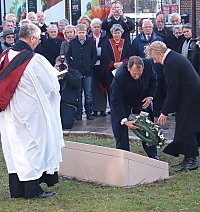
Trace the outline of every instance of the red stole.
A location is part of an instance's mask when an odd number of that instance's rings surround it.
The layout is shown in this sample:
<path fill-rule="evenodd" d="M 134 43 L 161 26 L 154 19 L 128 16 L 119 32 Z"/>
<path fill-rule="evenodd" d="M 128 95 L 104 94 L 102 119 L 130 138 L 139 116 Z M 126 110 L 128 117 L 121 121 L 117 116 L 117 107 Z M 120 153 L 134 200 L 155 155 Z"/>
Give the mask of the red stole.
<path fill-rule="evenodd" d="M 23 74 L 26 67 L 32 58 L 34 54 L 31 52 L 24 50 L 22 51 L 18 54 L 9 62 L 8 58 L 8 54 L 9 50 L 4 52 L 3 52 L 1 56 L 0 57 L 1 64 L 0 69 L 0 112 L 6 109 L 7 106 L 12 98 L 16 88 Z"/>
<path fill-rule="evenodd" d="M 116 43 L 112 37 L 110 40 L 109 38 L 109 41 L 110 43 L 114 54 L 115 62 L 120 62 L 121 60 L 121 56 L 124 44 L 124 39 L 121 38 L 119 43 L 118 44 L 117 46 Z"/>

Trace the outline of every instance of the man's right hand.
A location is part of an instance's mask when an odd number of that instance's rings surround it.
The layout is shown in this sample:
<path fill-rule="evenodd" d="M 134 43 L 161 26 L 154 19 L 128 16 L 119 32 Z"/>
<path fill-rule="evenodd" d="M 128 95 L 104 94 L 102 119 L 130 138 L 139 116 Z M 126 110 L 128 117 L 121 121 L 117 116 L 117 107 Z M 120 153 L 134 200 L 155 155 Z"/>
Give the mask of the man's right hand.
<path fill-rule="evenodd" d="M 114 16 L 115 10 L 112 10 L 111 8 L 109 15 L 108 14 L 108 18 L 110 21 L 113 16 Z"/>
<path fill-rule="evenodd" d="M 133 124 L 135 123 L 132 121 L 125 121 L 124 123 L 128 128 L 133 129 L 138 129 L 139 127 Z"/>

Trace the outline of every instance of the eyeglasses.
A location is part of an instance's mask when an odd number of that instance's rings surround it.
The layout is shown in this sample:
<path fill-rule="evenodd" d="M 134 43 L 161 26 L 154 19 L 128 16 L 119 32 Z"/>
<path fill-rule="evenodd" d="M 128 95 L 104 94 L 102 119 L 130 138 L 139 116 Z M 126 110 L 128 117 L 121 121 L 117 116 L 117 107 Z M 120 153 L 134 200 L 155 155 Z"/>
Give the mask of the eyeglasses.
<path fill-rule="evenodd" d="M 14 39 L 14 36 L 6 36 L 6 38 L 11 39 L 11 38 Z"/>

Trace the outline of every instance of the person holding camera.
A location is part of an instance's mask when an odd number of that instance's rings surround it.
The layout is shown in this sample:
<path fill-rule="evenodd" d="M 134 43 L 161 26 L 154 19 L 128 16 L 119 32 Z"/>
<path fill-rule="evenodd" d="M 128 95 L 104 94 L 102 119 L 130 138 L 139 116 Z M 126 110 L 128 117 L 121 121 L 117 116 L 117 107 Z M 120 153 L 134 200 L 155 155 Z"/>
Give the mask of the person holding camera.
<path fill-rule="evenodd" d="M 123 6 L 121 2 L 119 1 L 113 1 L 111 4 L 111 9 L 109 14 L 108 17 L 105 18 L 102 23 L 102 29 L 106 31 L 106 34 L 108 38 L 112 38 L 112 33 L 111 35 L 110 29 L 112 28 L 113 24 L 120 24 L 122 27 L 124 31 L 122 35 L 122 38 L 130 42 L 130 31 L 133 30 L 134 30 L 134 24 L 130 18 L 125 16 L 123 12 Z"/>
<path fill-rule="evenodd" d="M 64 77 L 59 77 L 60 88 L 61 100 L 60 109 L 62 128 L 65 129 L 70 129 L 73 127 L 74 121 L 76 117 L 79 95 L 81 84 L 81 75 L 78 71 L 73 69 L 69 67 L 68 66 L 65 60 L 65 56 L 61 55 L 56 58 L 55 65 L 54 67 L 59 71 L 62 71 L 67 70 L 66 75 L 65 73 Z"/>

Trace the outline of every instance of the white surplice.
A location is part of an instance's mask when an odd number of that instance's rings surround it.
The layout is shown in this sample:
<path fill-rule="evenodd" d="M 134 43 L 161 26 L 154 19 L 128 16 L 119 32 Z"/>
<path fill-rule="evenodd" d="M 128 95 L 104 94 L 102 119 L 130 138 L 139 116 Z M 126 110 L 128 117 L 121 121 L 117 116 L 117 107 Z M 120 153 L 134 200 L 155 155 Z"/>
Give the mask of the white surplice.
<path fill-rule="evenodd" d="M 3 151 L 6 162 L 8 173 L 17 173 L 20 181 L 25 181 L 34 180 L 40 178 L 45 170 L 48 174 L 52 174 L 59 169 L 59 164 L 62 160 L 61 149 L 64 146 L 63 135 L 60 118 L 60 98 L 59 89 L 60 89 L 57 77 L 57 71 L 44 57 L 36 53 L 27 66 L 23 74 L 12 98 L 6 110 L 0 113 L 0 128 Z M 18 52 L 11 50 L 9 52 L 9 60 L 11 60 Z"/>

